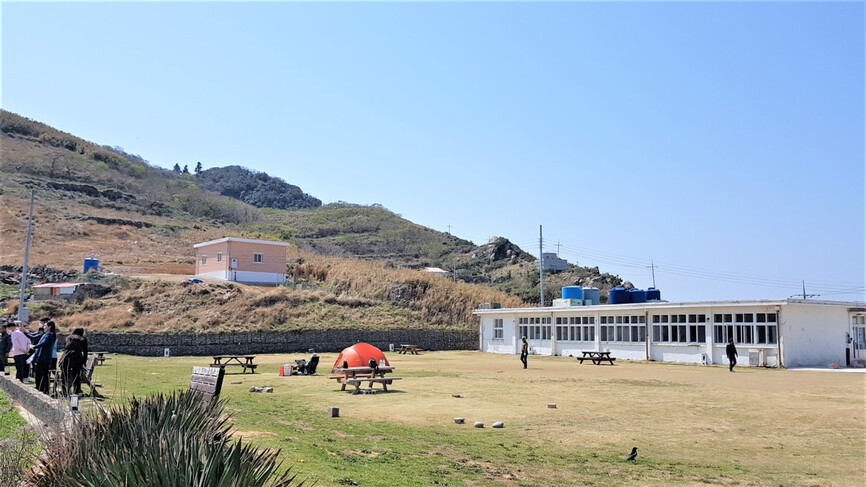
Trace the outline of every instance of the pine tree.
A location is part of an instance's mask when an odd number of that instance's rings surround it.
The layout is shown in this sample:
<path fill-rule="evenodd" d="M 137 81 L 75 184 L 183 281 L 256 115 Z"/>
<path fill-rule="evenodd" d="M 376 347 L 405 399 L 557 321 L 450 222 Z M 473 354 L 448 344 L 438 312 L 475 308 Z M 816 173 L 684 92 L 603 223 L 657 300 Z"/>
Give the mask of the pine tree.
<path fill-rule="evenodd" d="M 188 166 L 186 165 L 184 165 L 182 173 L 185 174 L 189 174 Z"/>
<path fill-rule="evenodd" d="M 195 174 L 200 174 L 202 171 L 202 164 L 199 160 L 196 165 L 194 170 Z"/>
<path fill-rule="evenodd" d="M 173 168 L 173 171 L 177 173 L 180 173 L 181 171 L 181 169 L 178 163 L 176 163 Z"/>

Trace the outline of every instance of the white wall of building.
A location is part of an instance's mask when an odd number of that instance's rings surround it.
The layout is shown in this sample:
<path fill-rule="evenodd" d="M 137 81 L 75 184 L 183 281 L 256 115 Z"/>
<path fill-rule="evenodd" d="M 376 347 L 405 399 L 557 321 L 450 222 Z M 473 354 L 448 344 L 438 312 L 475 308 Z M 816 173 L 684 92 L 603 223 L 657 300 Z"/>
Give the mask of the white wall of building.
<path fill-rule="evenodd" d="M 793 304 L 784 307 L 780 323 L 782 342 L 783 365 L 787 367 L 818 366 L 826 366 L 836 363 L 842 366 L 846 364 L 845 353 L 849 316 L 848 309 L 843 307 Z"/>
<path fill-rule="evenodd" d="M 583 307 L 498 309 L 494 310 L 475 310 L 481 321 L 481 350 L 496 353 L 520 353 L 520 326 L 549 326 L 551 339 L 531 338 L 527 341 L 533 353 L 547 355 L 580 356 L 583 350 L 610 350 L 613 356 L 622 360 L 646 360 L 698 364 L 728 364 L 725 349 L 729 334 L 734 335 L 738 352 L 738 366 L 757 365 L 790 367 L 844 365 L 847 333 L 851 332 L 852 306 L 863 308 L 862 303 L 839 303 L 805 302 L 796 300 L 694 303 L 656 303 Z M 674 341 L 669 330 L 668 340 L 653 341 L 653 325 L 665 325 L 661 320 L 665 314 L 668 320 L 667 324 L 673 326 L 673 315 L 677 315 L 677 325 L 687 327 L 687 342 Z M 563 340 L 557 333 L 557 326 L 565 327 L 574 318 L 584 331 L 588 325 L 583 318 L 589 320 L 595 335 L 590 341 L 581 333 L 582 340 Z M 636 326 L 645 341 L 602 339 L 601 326 L 628 326 L 633 334 Z M 502 321 L 502 339 L 494 339 L 494 328 L 497 319 Z M 750 328 L 751 342 L 740 336 L 746 328 Z M 717 336 L 717 325 L 724 328 L 723 337 Z M 700 326 L 705 331 L 701 340 Z M 654 314 L 660 321 L 654 324 Z"/>
<path fill-rule="evenodd" d="M 196 276 L 207 277 L 218 279 L 243 283 L 258 284 L 283 284 L 286 280 L 285 274 L 262 272 L 227 270 L 229 271 L 220 271 L 198 274 Z"/>

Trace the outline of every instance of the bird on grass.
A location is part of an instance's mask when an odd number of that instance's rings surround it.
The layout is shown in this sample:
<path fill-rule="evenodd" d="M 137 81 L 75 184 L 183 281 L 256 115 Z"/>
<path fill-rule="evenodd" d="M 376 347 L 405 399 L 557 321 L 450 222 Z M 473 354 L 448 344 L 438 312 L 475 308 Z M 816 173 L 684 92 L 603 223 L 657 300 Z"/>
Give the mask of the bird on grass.
<path fill-rule="evenodd" d="M 633 447 L 631 454 L 628 456 L 627 461 L 635 461 L 637 456 L 637 447 Z"/>

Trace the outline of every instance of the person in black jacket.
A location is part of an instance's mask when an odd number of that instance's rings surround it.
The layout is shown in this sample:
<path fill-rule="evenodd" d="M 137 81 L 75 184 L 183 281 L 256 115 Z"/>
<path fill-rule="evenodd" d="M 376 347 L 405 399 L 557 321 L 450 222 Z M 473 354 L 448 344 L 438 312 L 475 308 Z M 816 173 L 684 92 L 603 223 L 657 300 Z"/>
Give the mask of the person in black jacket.
<path fill-rule="evenodd" d="M 39 342 L 32 347 L 35 349 L 33 360 L 36 389 L 45 394 L 50 394 L 49 379 L 49 370 L 52 358 L 52 353 L 56 338 L 56 327 L 54 321 L 49 321 L 47 325 L 47 330 L 41 337 Z"/>
<path fill-rule="evenodd" d="M 729 342 L 726 348 L 726 354 L 729 361 L 729 371 L 733 373 L 733 369 L 737 362 L 737 356 L 738 356 L 736 348 L 734 344 L 734 340 L 729 338 Z"/>
<path fill-rule="evenodd" d="M 8 355 L 12 348 L 11 333 L 7 333 L 7 326 L 11 330 L 11 324 L 2 323 L 2 328 L 0 328 L 0 373 L 6 375 L 10 375 L 6 370 Z"/>
<path fill-rule="evenodd" d="M 81 394 L 81 374 L 87 359 L 88 353 L 88 342 L 84 334 L 83 328 L 76 328 L 66 339 L 66 344 L 64 353 L 59 362 L 60 367 L 64 380 L 64 394 L 67 395 L 71 392 L 75 394 Z"/>

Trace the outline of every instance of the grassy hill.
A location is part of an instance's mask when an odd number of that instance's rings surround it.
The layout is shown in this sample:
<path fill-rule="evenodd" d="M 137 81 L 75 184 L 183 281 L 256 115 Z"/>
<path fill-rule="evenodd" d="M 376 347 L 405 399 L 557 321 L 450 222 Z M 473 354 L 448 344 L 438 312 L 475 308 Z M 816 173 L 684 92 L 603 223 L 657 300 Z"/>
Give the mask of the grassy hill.
<path fill-rule="evenodd" d="M 97 255 L 105 268 L 124 275 L 193 273 L 193 243 L 229 236 L 278 240 L 296 243 L 299 254 L 288 270 L 293 277 L 319 288 L 320 297 L 304 299 L 321 303 L 335 312 L 305 315 L 306 320 L 338 327 L 341 319 L 388 326 L 415 326 L 418 322 L 449 326 L 475 326 L 471 311 L 479 302 L 498 301 L 514 306 L 538 301 L 537 274 L 532 265 L 534 258 L 503 238 L 478 247 L 469 241 L 410 222 L 383 207 L 339 203 L 317 206 L 318 200 L 287 182 L 249 171 L 249 179 L 265 181 L 265 186 L 227 190 L 205 182 L 206 177 L 152 167 L 143 157 L 126 153 L 120 148 L 99 145 L 6 111 L 0 111 L 0 202 L 3 208 L 0 214 L 0 264 L 21 264 L 30 190 L 36 193 L 30 263 L 67 269 L 80 267 L 83 258 Z M 600 274 L 597 269 L 575 267 L 545 283 L 547 300 L 558 296 L 557 280 L 566 286 L 582 278 L 603 287 L 620 282 L 617 277 Z M 116 284 L 118 292 L 102 300 L 123 303 L 139 301 L 146 308 L 151 297 L 165 294 L 158 305 L 166 308 L 183 301 L 182 293 L 160 288 L 149 289 L 143 300 L 124 294 L 139 284 Z M 425 266 L 438 266 L 451 270 L 462 283 L 421 275 L 417 270 Z M 210 187 L 260 205 L 276 201 L 279 205 L 296 204 L 301 208 L 282 209 L 257 206 L 204 188 Z M 358 312 L 360 308 L 397 316 L 394 322 Z M 124 327 L 128 319 L 101 317 L 110 326 Z M 290 318 L 263 321 L 276 328 L 290 326 Z M 100 316 L 96 309 L 77 309 L 78 314 Z M 351 306 L 352 299 L 369 300 L 370 306 Z M 199 317 L 178 313 L 191 323 L 199 323 Z M 410 289 L 410 299 L 402 299 L 400 289 Z M 145 326 L 147 320 L 137 315 L 135 326 Z M 57 308 L 56 312 L 71 316 L 74 310 Z M 285 189 L 299 200 L 276 194 Z M 365 279 L 377 286 L 361 286 Z"/>

